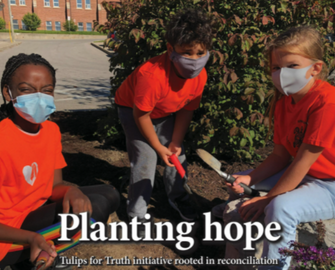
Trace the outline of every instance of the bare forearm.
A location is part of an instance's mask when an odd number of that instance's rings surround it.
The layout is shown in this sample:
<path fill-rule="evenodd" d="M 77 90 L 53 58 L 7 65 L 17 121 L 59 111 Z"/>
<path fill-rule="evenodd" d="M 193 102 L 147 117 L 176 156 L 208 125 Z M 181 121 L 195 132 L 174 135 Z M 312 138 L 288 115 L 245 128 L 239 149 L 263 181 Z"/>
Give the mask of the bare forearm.
<path fill-rule="evenodd" d="M 150 113 L 146 113 L 141 111 L 135 106 L 134 107 L 134 119 L 136 124 L 140 131 L 143 136 L 153 148 L 157 151 L 157 150 L 161 145 L 161 144 L 155 131 L 150 117 Z"/>
<path fill-rule="evenodd" d="M 0 223 L 0 241 L 3 242 L 9 242 L 26 243 L 30 243 L 32 238 L 33 238 L 36 233 L 31 231 L 24 230 L 11 227 Z"/>
<path fill-rule="evenodd" d="M 296 162 L 291 164 L 285 172 L 277 183 L 270 191 L 267 195 L 269 197 L 273 197 L 278 195 L 292 190 L 296 188 L 308 172 L 309 168 L 304 165 L 303 162 Z"/>
<path fill-rule="evenodd" d="M 284 159 L 280 156 L 276 155 L 275 153 L 271 153 L 258 167 L 249 174 L 251 178 L 251 181 L 250 185 L 253 185 L 258 183 L 277 173 L 283 169 L 289 164 L 289 160 L 288 159 Z"/>
<path fill-rule="evenodd" d="M 53 187 L 52 195 L 49 200 L 56 201 L 62 200 L 66 193 L 70 188 L 74 188 L 75 187 L 68 186 L 62 183 L 59 183 Z"/>
<path fill-rule="evenodd" d="M 182 109 L 176 113 L 173 136 L 172 135 L 172 140 L 175 144 L 180 145 L 182 144 L 184 138 L 189 126 L 193 116 L 193 111 L 185 110 L 186 109 Z"/>
<path fill-rule="evenodd" d="M 278 195 L 292 190 L 297 187 L 308 172 L 310 168 L 320 155 L 324 149 L 322 147 L 310 145 L 303 143 L 299 149 L 296 157 L 277 183 L 270 191 L 267 196 L 269 197 L 273 197 Z"/>

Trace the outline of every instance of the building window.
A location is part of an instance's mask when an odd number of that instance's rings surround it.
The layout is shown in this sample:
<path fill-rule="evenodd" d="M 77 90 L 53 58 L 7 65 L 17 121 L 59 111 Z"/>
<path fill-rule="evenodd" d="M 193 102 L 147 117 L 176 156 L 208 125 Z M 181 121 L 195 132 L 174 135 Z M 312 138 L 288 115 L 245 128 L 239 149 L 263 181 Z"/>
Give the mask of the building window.
<path fill-rule="evenodd" d="M 50 0 L 44 0 L 44 6 L 46 7 L 50 7 Z"/>
<path fill-rule="evenodd" d="M 78 31 L 84 31 L 83 23 L 82 22 L 78 22 Z"/>
<path fill-rule="evenodd" d="M 26 26 L 22 20 L 21 22 L 22 26 L 22 30 L 27 30 Z"/>
<path fill-rule="evenodd" d="M 46 30 L 52 31 L 52 22 L 50 21 L 46 21 Z"/>
<path fill-rule="evenodd" d="M 76 0 L 77 4 L 77 8 L 82 8 L 82 0 Z"/>
<path fill-rule="evenodd" d="M 57 31 L 61 31 L 61 22 L 57 21 L 55 23 L 55 30 Z"/>
<path fill-rule="evenodd" d="M 13 20 L 13 29 L 15 30 L 19 30 L 19 27 L 18 20 Z"/>
<path fill-rule="evenodd" d="M 10 0 L 10 4 L 12 5 L 16 5 L 16 0 Z"/>
<path fill-rule="evenodd" d="M 24 6 L 26 5 L 25 0 L 19 0 L 19 5 Z"/>
<path fill-rule="evenodd" d="M 59 0 L 54 0 L 53 3 L 54 8 L 55 7 L 59 7 Z"/>
<path fill-rule="evenodd" d="M 92 31 L 92 23 L 86 23 L 86 31 Z"/>
<path fill-rule="evenodd" d="M 91 1 L 89 0 L 85 0 L 85 9 L 91 9 Z"/>

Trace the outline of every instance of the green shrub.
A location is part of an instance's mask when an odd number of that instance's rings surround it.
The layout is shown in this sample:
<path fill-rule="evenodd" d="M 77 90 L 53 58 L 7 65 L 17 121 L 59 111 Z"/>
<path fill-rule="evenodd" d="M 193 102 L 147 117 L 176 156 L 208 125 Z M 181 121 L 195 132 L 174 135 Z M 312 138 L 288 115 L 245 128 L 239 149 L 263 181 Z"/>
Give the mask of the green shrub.
<path fill-rule="evenodd" d="M 6 23 L 4 19 L 2 18 L 0 18 L 0 29 L 5 29 L 6 25 Z"/>
<path fill-rule="evenodd" d="M 41 21 L 39 17 L 34 13 L 28 13 L 26 14 L 25 14 L 22 20 L 26 27 L 26 30 L 35 31 L 40 27 L 41 23 Z"/>
<path fill-rule="evenodd" d="M 209 1 L 189 0 L 180 1 L 176 0 L 135 0 L 126 2 L 121 5 L 104 1 L 103 6 L 107 11 L 109 20 L 107 24 L 99 27 L 100 31 L 112 30 L 117 32 L 118 41 L 109 41 L 107 45 L 119 53 L 110 59 L 110 71 L 116 75 L 110 79 L 112 83 L 111 92 L 112 96 L 124 80 L 136 67 L 150 58 L 166 51 L 165 30 L 164 26 L 172 15 L 181 8 L 188 7 L 200 8 L 208 12 L 214 19 L 216 34 L 213 41 L 213 46 L 210 59 L 206 66 L 208 77 L 200 108 L 196 112 L 185 140 L 186 149 L 193 152 L 197 148 L 204 148 L 210 152 L 236 158 L 251 159 L 255 156 L 254 149 L 265 145 L 265 139 L 268 129 L 268 120 L 265 116 L 266 109 L 273 92 L 273 87 L 270 76 L 265 71 L 265 60 L 264 49 L 268 41 L 289 27 L 305 24 L 314 25 L 322 35 L 333 32 L 334 6 L 331 0 L 316 1 L 308 0 L 301 1 L 289 0 L 274 1 L 270 0 L 213 0 Z M 122 128 L 113 121 L 113 125 L 103 125 L 98 132 L 101 136 L 116 136 L 115 131 L 122 132 Z M 334 44 L 325 43 L 325 62 L 329 65 L 331 53 L 334 53 Z"/>
<path fill-rule="evenodd" d="M 63 27 L 65 30 L 66 31 L 70 31 L 74 32 L 77 31 L 78 27 L 74 22 L 72 19 L 70 20 L 65 20 L 67 21 L 63 23 Z"/>

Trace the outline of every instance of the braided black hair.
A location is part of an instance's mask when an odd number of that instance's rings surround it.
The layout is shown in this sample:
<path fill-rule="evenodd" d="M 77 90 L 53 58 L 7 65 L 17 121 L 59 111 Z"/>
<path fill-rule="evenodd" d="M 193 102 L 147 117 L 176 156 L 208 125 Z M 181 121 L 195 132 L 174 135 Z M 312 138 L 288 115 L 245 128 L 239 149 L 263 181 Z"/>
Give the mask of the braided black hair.
<path fill-rule="evenodd" d="M 1 91 L 3 98 L 4 104 L 1 105 L 0 110 L 0 117 L 6 117 L 12 115 L 14 110 L 12 102 L 6 104 L 6 100 L 3 94 L 3 89 L 5 85 L 9 85 L 11 81 L 12 77 L 14 73 L 20 66 L 29 64 L 45 66 L 50 72 L 52 76 L 53 80 L 53 87 L 56 83 L 56 79 L 55 74 L 56 70 L 53 67 L 49 62 L 39 55 L 34 53 L 29 55 L 22 53 L 11 57 L 7 62 L 1 80 Z"/>
<path fill-rule="evenodd" d="M 173 46 L 178 45 L 183 46 L 181 45 L 189 44 L 191 45 L 196 43 L 203 44 L 208 51 L 211 48 L 213 36 L 212 30 L 212 26 L 213 22 L 209 16 L 201 10 L 191 9 L 184 9 L 177 13 L 171 20 L 168 24 L 166 28 L 167 31 L 165 37 L 168 42 Z"/>

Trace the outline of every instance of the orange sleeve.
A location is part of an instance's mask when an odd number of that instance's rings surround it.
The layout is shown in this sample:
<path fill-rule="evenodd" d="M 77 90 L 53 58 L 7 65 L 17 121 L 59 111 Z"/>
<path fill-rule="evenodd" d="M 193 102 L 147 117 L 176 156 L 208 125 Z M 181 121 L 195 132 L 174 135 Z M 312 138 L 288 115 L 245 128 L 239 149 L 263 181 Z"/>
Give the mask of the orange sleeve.
<path fill-rule="evenodd" d="M 331 104 L 319 105 L 315 108 L 311 108 L 310 114 L 308 120 L 308 124 L 304 138 L 303 142 L 307 144 L 323 147 L 330 147 L 334 144 L 335 136 L 334 124 L 335 122 L 335 104 Z"/>
<path fill-rule="evenodd" d="M 185 107 L 184 105 L 184 109 L 191 111 L 195 110 L 199 107 L 201 100 L 204 88 L 206 84 L 207 80 L 207 73 L 204 67 L 204 71 L 203 74 L 201 78 L 201 82 L 199 84 L 200 86 L 198 87 L 196 95 L 194 99 L 189 102 Z"/>
<path fill-rule="evenodd" d="M 57 134 L 55 142 L 56 144 L 56 151 L 55 166 L 55 170 L 57 169 L 61 169 L 67 166 L 66 162 L 65 161 L 64 157 L 62 153 L 61 135 L 58 125 L 57 128 L 56 134 Z"/>
<path fill-rule="evenodd" d="M 157 79 L 150 73 L 146 73 L 138 72 L 138 74 L 136 78 L 136 83 L 134 91 L 134 104 L 142 111 L 147 112 L 152 111 L 155 107 L 156 103 L 161 99 L 162 95 L 162 88 L 159 83 Z"/>

